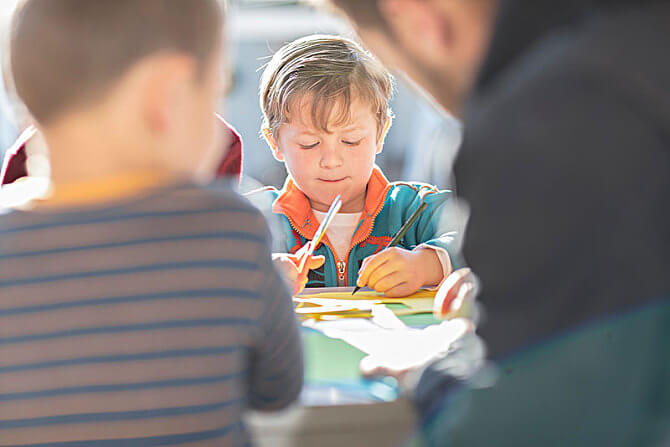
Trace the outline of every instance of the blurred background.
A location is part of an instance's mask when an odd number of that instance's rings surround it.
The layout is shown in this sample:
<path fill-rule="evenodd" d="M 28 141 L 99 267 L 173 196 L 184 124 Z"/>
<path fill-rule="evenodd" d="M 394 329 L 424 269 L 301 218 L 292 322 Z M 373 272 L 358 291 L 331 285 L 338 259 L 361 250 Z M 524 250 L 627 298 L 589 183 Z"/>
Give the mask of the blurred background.
<path fill-rule="evenodd" d="M 305 35 L 317 33 L 334 33 L 353 37 L 353 33 L 345 21 L 336 16 L 301 5 L 296 1 L 274 0 L 230 0 L 229 4 L 227 34 L 231 87 L 222 105 L 223 116 L 241 133 L 244 145 L 243 190 L 263 185 L 281 186 L 287 174 L 282 164 L 274 160 L 264 141 L 260 138 L 261 113 L 258 102 L 258 88 L 262 67 L 273 53 L 285 43 Z M 444 174 L 452 163 L 461 141 L 461 127 L 458 121 L 435 111 L 427 100 L 410 88 L 399 75 L 392 107 L 396 117 L 386 141 L 384 152 L 376 159 L 390 180 L 415 180 L 431 183 L 443 188 L 451 187 L 453 180 Z M 27 122 L 25 117 L 16 117 L 16 102 L 9 97 L 4 80 L 0 89 L 0 160 Z M 6 31 L 16 0 L 1 0 L 0 5 L 0 25 L 3 33 L 2 58 L 6 58 Z"/>

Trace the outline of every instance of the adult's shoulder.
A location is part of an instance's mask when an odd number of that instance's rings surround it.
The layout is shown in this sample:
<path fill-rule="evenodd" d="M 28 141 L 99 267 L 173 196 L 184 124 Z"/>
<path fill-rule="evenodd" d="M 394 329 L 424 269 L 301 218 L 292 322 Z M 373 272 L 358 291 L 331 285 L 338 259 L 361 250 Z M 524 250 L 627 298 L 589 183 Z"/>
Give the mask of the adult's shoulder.
<path fill-rule="evenodd" d="M 579 22 L 556 30 L 539 40 L 473 93 L 466 115 L 467 130 L 487 122 L 493 112 L 497 118 L 518 119 L 519 115 L 553 107 L 559 102 L 575 108 L 606 95 L 631 109 L 645 114 L 665 127 L 670 128 L 670 63 L 665 45 L 670 27 L 670 5 L 666 2 L 648 2 L 637 7 L 614 8 L 606 12 L 595 13 Z M 499 113 L 501 108 L 505 108 L 504 116 Z"/>
<path fill-rule="evenodd" d="M 598 167 L 607 156 L 610 167 L 621 167 L 637 160 L 648 165 L 650 160 L 660 158 L 664 145 L 654 140 L 658 134 L 670 134 L 670 59 L 665 56 L 664 44 L 670 28 L 670 4 L 653 2 L 640 8 L 624 8 L 598 14 L 577 24 L 557 30 L 541 39 L 474 94 L 467 110 L 464 143 L 456 169 L 456 175 L 461 187 L 481 182 L 488 172 L 511 168 L 518 173 L 522 167 L 514 165 L 520 156 L 528 168 L 545 166 L 555 173 L 565 172 L 580 166 L 587 168 Z M 637 159 L 618 160 L 607 155 L 619 150 L 628 154 L 634 148 Z"/>

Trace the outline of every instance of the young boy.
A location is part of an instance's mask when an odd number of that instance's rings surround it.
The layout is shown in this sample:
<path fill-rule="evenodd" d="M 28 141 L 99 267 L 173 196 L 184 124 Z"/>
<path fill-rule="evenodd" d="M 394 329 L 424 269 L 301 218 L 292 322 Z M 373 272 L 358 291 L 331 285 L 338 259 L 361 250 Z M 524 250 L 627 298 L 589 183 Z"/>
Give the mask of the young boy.
<path fill-rule="evenodd" d="M 276 159 L 285 163 L 289 176 L 282 190 L 266 188 L 249 194 L 252 199 L 267 215 L 281 216 L 273 224 L 275 261 L 298 292 L 305 284 L 309 287 L 366 285 L 389 296 L 406 296 L 425 286 L 437 286 L 452 270 L 456 261 L 462 224 L 456 214 L 452 194 L 421 183 L 389 183 L 375 163 L 375 156 L 382 151 L 384 138 L 391 124 L 389 102 L 393 89 L 391 76 L 380 63 L 353 41 L 341 37 L 317 35 L 299 39 L 281 48 L 266 66 L 261 82 L 260 101 L 264 116 L 263 133 Z M 328 230 L 313 259 L 308 260 L 309 276 L 296 267 L 304 251 L 300 251 L 313 236 L 334 198 L 339 195 L 343 198 L 343 206 Z M 429 205 L 397 247 L 382 250 L 423 201 Z"/>
<path fill-rule="evenodd" d="M 271 261 L 268 231 L 261 214 L 232 190 L 200 187 L 188 179 L 198 170 L 215 171 L 202 160 L 219 161 L 220 153 L 206 154 L 214 144 L 215 111 L 220 82 L 222 18 L 217 0 L 27 0 L 19 7 L 11 30 L 11 68 L 18 93 L 35 119 L 50 151 L 53 193 L 29 211 L 15 211 L 0 217 L 0 444 L 78 446 L 249 445 L 241 416 L 247 406 L 263 410 L 279 409 L 295 400 L 302 386 L 302 350 L 290 296 Z"/>

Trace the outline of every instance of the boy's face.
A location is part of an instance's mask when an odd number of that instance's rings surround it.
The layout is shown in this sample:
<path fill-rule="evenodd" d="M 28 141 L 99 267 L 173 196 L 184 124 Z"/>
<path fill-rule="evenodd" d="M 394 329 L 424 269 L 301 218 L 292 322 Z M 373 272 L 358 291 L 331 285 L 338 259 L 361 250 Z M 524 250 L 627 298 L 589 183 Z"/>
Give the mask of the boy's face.
<path fill-rule="evenodd" d="M 313 208 L 319 211 L 327 211 L 330 205 L 337 195 L 341 195 L 343 203 L 341 212 L 349 213 L 360 212 L 364 207 L 367 184 L 373 169 L 376 155 L 382 151 L 383 137 L 378 139 L 378 128 L 377 121 L 370 105 L 354 96 L 350 109 L 350 120 L 344 124 L 334 123 L 328 125 L 329 134 L 313 125 L 310 115 L 311 102 L 304 100 L 296 101 L 291 120 L 280 126 L 276 143 L 273 148 L 275 157 L 284 162 L 289 173 L 299 188 L 309 199 Z"/>

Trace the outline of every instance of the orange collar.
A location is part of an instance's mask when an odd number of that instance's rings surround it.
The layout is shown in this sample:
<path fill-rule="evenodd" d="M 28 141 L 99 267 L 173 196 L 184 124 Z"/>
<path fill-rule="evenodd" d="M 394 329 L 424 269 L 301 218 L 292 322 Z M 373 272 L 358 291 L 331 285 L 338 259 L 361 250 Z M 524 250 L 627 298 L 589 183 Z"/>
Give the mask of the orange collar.
<path fill-rule="evenodd" d="M 272 209 L 274 213 L 284 214 L 289 220 L 294 228 L 304 237 L 311 240 L 318 229 L 319 223 L 313 213 L 309 200 L 305 195 L 295 184 L 289 175 L 277 199 L 273 202 Z M 374 219 L 383 207 L 385 197 L 391 185 L 384 175 L 379 167 L 375 166 L 368 182 L 365 201 L 363 221 L 354 235 L 352 241 L 360 239 L 361 234 L 365 233 L 365 238 L 372 230 Z"/>

